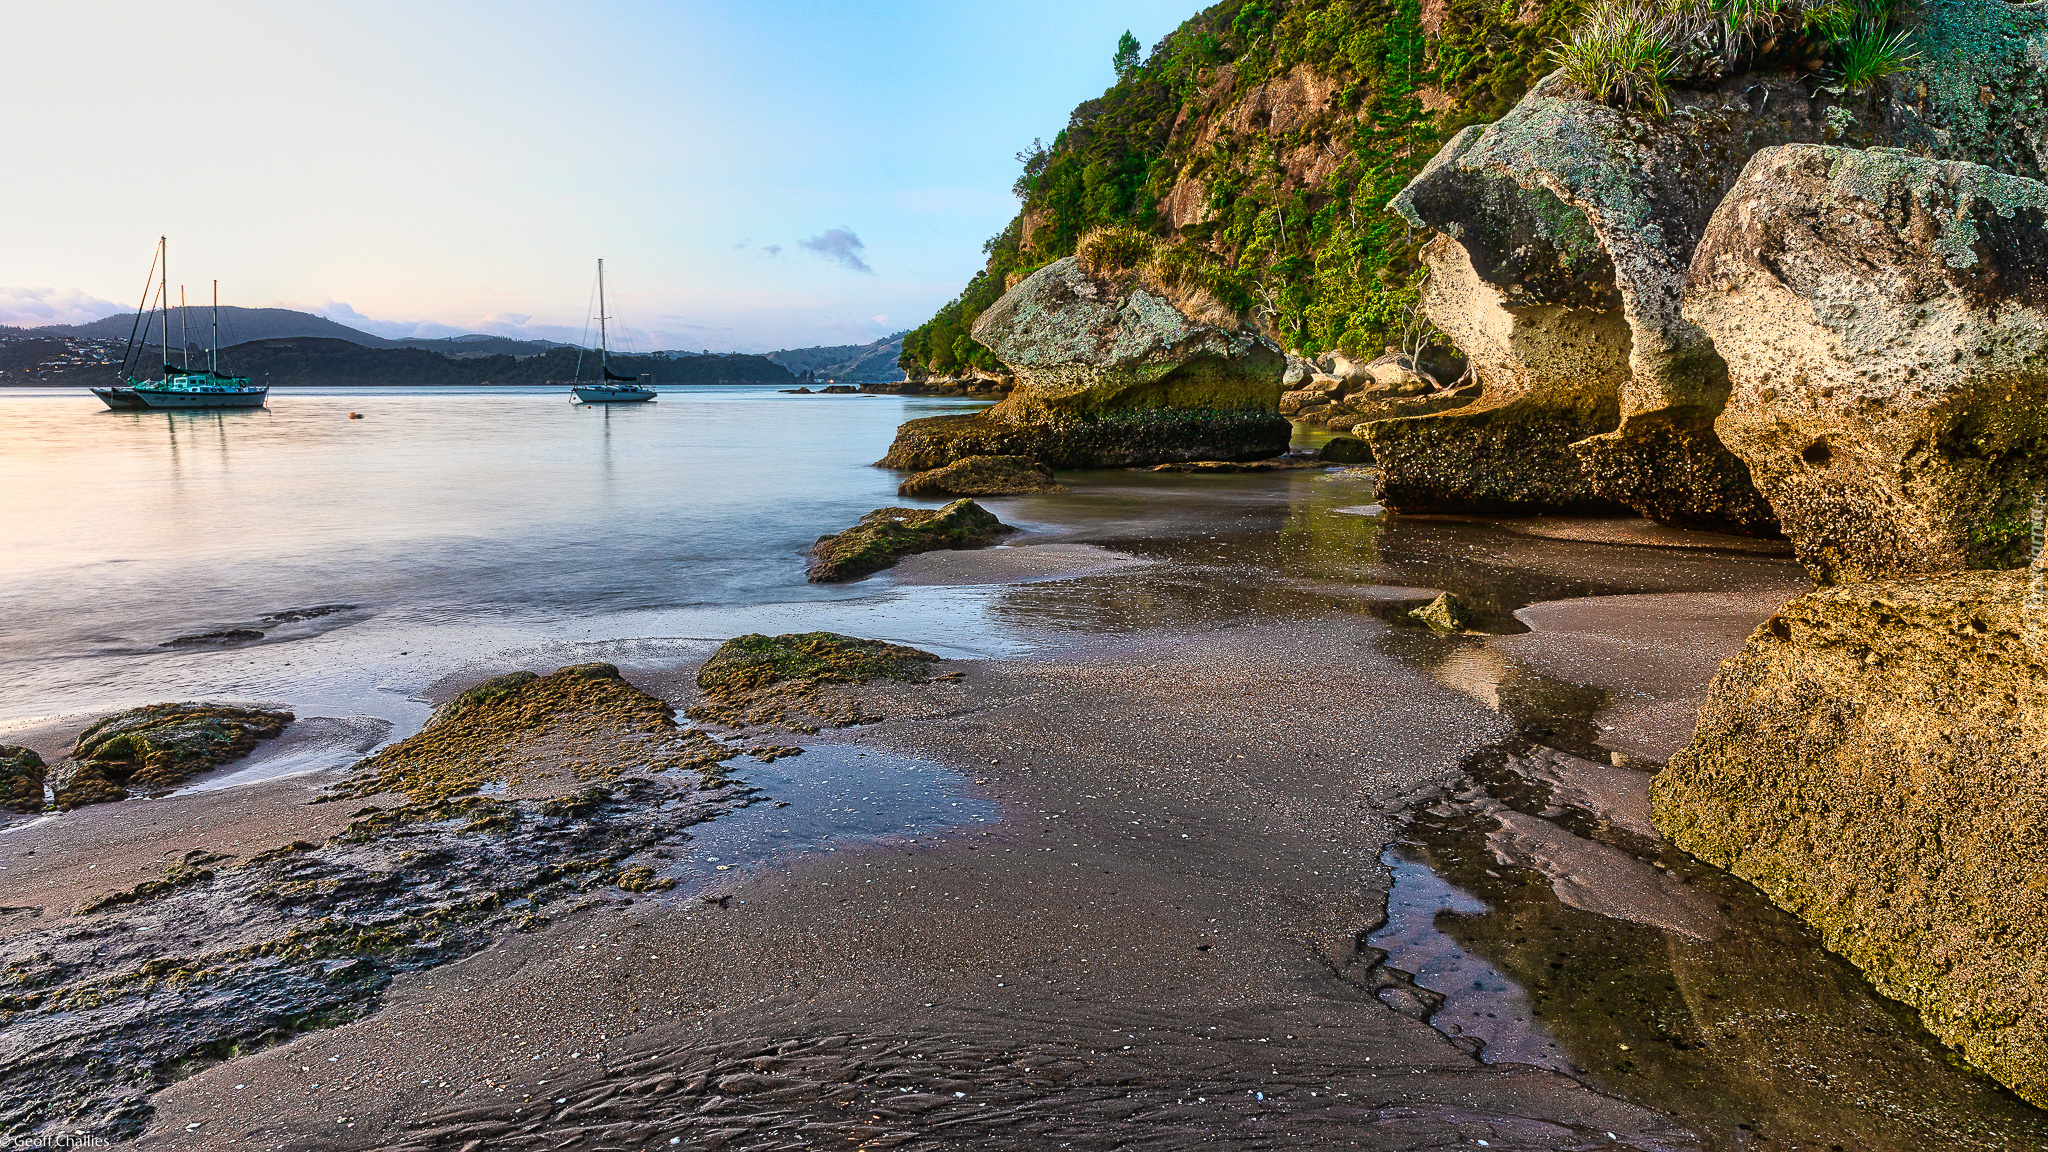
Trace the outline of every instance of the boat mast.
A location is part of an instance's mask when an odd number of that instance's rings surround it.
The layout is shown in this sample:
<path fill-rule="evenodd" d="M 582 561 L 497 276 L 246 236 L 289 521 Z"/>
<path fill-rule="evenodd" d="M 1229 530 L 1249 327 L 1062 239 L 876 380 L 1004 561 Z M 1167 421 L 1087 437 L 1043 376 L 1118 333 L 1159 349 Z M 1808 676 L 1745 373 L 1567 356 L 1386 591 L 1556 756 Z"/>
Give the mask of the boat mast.
<path fill-rule="evenodd" d="M 181 352 L 184 370 L 189 373 L 190 367 L 189 313 L 187 306 L 185 286 L 181 284 Z"/>
<path fill-rule="evenodd" d="M 163 363 L 167 379 L 169 366 L 168 353 L 167 253 L 167 238 L 160 236 L 159 270 L 160 274 L 159 304 L 163 330 L 161 335 Z"/>
<path fill-rule="evenodd" d="M 211 338 L 212 350 L 209 365 L 209 371 L 218 376 L 218 282 L 217 278 L 212 281 L 212 329 Z"/>
<path fill-rule="evenodd" d="M 597 262 L 599 304 L 598 311 L 601 344 L 600 357 L 600 383 L 607 382 L 608 342 L 606 324 L 603 271 L 603 259 L 599 258 Z"/>

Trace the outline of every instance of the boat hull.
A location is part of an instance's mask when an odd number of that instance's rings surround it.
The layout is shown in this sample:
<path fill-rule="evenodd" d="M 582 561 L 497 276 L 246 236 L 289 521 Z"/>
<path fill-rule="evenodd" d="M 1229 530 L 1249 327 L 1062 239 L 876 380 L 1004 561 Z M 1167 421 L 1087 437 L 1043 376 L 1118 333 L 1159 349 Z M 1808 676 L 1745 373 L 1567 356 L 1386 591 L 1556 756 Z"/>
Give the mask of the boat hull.
<path fill-rule="evenodd" d="M 654 390 L 636 386 L 621 387 L 598 385 L 585 386 L 572 386 L 572 393 L 580 403 L 635 403 L 653 400 L 658 395 Z"/>
<path fill-rule="evenodd" d="M 92 393 L 101 400 L 109 409 L 120 410 L 140 410 L 148 407 L 131 389 L 115 387 L 91 389 Z"/>
<path fill-rule="evenodd" d="M 243 389 L 201 390 L 173 389 L 169 390 L 135 389 L 134 394 L 147 408 L 162 409 L 256 408 L 265 406 L 268 387 L 261 386 Z"/>

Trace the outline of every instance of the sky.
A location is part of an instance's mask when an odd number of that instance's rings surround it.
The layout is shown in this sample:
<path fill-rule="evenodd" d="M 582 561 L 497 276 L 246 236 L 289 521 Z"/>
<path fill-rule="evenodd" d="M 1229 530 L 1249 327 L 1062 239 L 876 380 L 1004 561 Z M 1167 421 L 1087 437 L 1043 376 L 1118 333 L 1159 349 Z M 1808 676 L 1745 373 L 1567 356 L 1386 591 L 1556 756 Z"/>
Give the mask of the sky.
<path fill-rule="evenodd" d="M 496 2 L 200 3 L 22 3 L 11 7 L 0 98 L 10 162 L 0 180 L 0 325 L 75 323 L 135 308 L 158 234 L 169 235 L 171 288 L 203 301 L 217 277 L 224 305 L 301 308 L 384 336 L 486 334 L 577 340 L 585 329 L 596 257 L 605 258 L 609 309 L 628 349 L 743 350 L 866 342 L 923 322 L 981 267 L 981 245 L 1014 215 L 1015 153 L 1062 128 L 1072 107 L 1109 87 L 1116 39 L 1127 28 L 1149 47 L 1201 6 L 1201 0 L 1004 0 L 1000 2 Z"/>

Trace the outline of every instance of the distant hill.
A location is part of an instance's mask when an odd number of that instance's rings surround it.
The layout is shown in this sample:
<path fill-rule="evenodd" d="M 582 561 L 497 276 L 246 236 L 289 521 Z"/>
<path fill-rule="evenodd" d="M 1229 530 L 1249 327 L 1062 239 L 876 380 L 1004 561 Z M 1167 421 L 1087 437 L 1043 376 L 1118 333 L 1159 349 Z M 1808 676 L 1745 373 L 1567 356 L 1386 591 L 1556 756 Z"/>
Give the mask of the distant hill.
<path fill-rule="evenodd" d="M 816 379 L 852 383 L 876 383 L 898 381 L 905 375 L 897 364 L 905 332 L 865 345 L 827 346 L 781 350 L 766 354 L 766 358 L 795 373 L 810 372 Z"/>
<path fill-rule="evenodd" d="M 367 348 L 349 341 L 323 338 L 289 338 L 246 342 L 220 350 L 220 370 L 274 385 L 357 386 L 410 385 L 448 386 L 565 384 L 578 376 L 580 352 L 572 346 L 558 346 L 538 354 L 517 357 L 504 354 L 453 357 L 420 348 Z M 97 385 L 108 383 L 115 373 L 121 345 L 73 338 L 68 341 L 0 334 L 0 384 Z M 656 385 L 739 383 L 784 384 L 794 382 L 793 374 L 762 356 L 737 354 L 674 356 L 660 353 L 641 356 L 612 354 L 610 368 L 623 376 L 649 375 Z M 584 355 L 580 378 L 590 381 L 596 374 L 595 354 Z M 100 353 L 78 346 L 97 343 Z"/>
<path fill-rule="evenodd" d="M 508 355 L 518 357 L 537 355 L 553 348 L 574 347 L 560 342 L 537 340 L 524 340 L 507 337 L 477 334 L 445 338 L 405 338 L 389 342 L 395 346 L 431 351 L 457 358 L 493 355 Z"/>
<path fill-rule="evenodd" d="M 247 308 L 224 306 L 220 310 L 222 347 L 257 340 L 310 337 L 344 340 L 368 348 L 394 348 L 400 344 L 308 313 L 283 308 Z M 134 327 L 133 314 L 123 314 L 77 325 L 52 325 L 31 330 L 38 335 L 90 337 L 126 341 Z M 174 350 L 184 342 L 181 336 L 202 347 L 210 345 L 210 308 L 194 307 L 186 313 L 182 327 L 179 309 L 170 312 L 170 342 Z M 163 335 L 159 327 L 151 325 L 149 343 L 160 343 Z"/>

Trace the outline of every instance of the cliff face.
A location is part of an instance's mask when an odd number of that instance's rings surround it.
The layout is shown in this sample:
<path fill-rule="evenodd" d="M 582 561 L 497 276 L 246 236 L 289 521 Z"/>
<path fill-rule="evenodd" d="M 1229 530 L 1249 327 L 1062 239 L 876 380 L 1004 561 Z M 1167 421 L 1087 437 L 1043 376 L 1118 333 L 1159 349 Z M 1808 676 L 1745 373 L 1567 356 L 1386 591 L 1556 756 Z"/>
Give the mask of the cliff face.
<path fill-rule="evenodd" d="M 1580 7 L 1574 0 L 1527 0 L 1507 5 L 1461 0 L 1230 0 L 1199 13 L 1156 46 L 1147 60 L 1101 97 L 1081 105 L 1050 145 L 1021 152 L 1020 213 L 987 247 L 989 264 L 957 299 L 905 338 L 902 365 L 915 378 L 1001 370 L 999 361 L 970 331 L 980 314 L 1031 271 L 1073 253 L 1083 234 L 1103 225 L 1129 224 L 1159 236 L 1170 258 L 1224 303 L 1249 315 L 1283 346 L 1311 355 L 1338 348 L 1374 356 L 1411 320 L 1422 237 L 1383 207 L 1458 129 L 1503 115 L 1546 70 L 1545 46 L 1566 34 Z"/>

